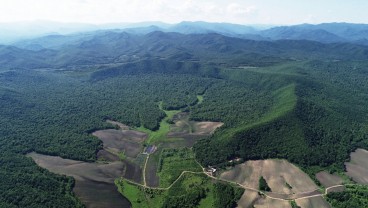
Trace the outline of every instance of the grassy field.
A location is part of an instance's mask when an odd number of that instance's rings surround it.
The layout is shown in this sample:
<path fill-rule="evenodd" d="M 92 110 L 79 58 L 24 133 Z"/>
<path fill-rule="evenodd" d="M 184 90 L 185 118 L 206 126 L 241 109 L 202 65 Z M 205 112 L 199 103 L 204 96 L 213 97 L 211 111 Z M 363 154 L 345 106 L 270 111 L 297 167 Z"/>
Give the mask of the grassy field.
<path fill-rule="evenodd" d="M 148 134 L 148 138 L 146 141 L 147 144 L 157 144 L 160 142 L 165 142 L 167 138 L 167 134 L 170 130 L 170 124 L 168 123 L 169 119 L 170 121 L 174 115 L 182 111 L 178 110 L 173 110 L 167 111 L 169 110 L 163 110 L 162 106 L 162 102 L 159 103 L 159 108 L 165 112 L 166 116 L 165 118 L 161 120 L 159 129 L 155 131 L 153 131 L 141 126 L 142 127 L 137 128 L 136 130 L 144 132 Z"/>
<path fill-rule="evenodd" d="M 242 132 L 255 127 L 258 126 L 268 123 L 286 114 L 294 109 L 296 105 L 297 101 L 297 97 L 295 93 L 295 84 L 292 84 L 285 86 L 276 90 L 272 93 L 274 98 L 274 104 L 270 110 L 261 118 L 256 122 L 243 126 L 242 125 L 235 128 L 232 128 L 227 131 L 224 137 L 227 138 L 231 138 L 234 133 L 238 132 Z"/>
<path fill-rule="evenodd" d="M 116 181 L 115 179 L 115 183 L 118 188 L 119 192 L 123 195 L 131 202 L 133 208 L 134 207 L 149 208 L 148 200 L 147 202 L 143 191 L 137 186 L 129 183 L 125 180 L 121 180 L 117 179 Z"/>
<path fill-rule="evenodd" d="M 196 104 L 201 104 L 202 103 L 204 99 L 203 95 L 197 95 L 198 103 Z"/>
<path fill-rule="evenodd" d="M 180 149 L 165 149 L 162 151 L 159 163 L 158 174 L 160 178 L 160 187 L 167 187 L 177 179 L 183 171 L 188 171 L 199 172 L 203 171 L 199 164 L 195 161 L 194 157 L 194 153 L 190 149 L 186 148 Z"/>
<path fill-rule="evenodd" d="M 215 195 L 220 195 L 235 200 L 239 200 L 240 196 L 229 195 L 228 192 L 220 192 L 223 190 L 216 190 L 216 183 L 211 179 L 202 173 L 197 174 L 191 173 L 185 173 L 182 177 L 172 185 L 169 189 L 161 190 L 145 188 L 133 184 L 123 179 L 116 180 L 115 183 L 118 187 L 119 192 L 127 198 L 131 203 L 133 208 L 142 208 L 181 207 L 195 207 L 206 208 L 210 207 L 217 208 L 223 207 L 216 204 Z M 243 193 L 240 189 L 227 184 L 223 184 L 224 190 L 233 190 L 233 193 Z"/>

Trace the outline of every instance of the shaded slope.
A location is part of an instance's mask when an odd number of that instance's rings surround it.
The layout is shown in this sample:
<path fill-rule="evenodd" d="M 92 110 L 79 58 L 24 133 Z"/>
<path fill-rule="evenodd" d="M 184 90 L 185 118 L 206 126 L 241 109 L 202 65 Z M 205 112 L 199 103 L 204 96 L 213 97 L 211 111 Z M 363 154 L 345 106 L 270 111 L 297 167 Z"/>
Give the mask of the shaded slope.
<path fill-rule="evenodd" d="M 362 84 L 366 78 L 357 74 L 366 72 L 365 65 L 361 66 L 361 62 L 356 63 L 355 68 L 350 71 L 352 65 L 342 62 L 308 62 L 294 66 L 293 74 L 286 68 L 279 74 L 276 66 L 274 71 L 269 71 L 262 69 L 250 69 L 250 75 L 255 75 L 257 70 L 264 76 L 274 77 L 274 79 L 265 79 L 276 83 L 270 83 L 263 88 L 257 84 L 253 85 L 261 90 L 272 91 L 273 104 L 262 116 L 251 123 L 235 123 L 232 127 L 218 130 L 213 137 L 200 141 L 194 148 L 198 159 L 205 165 L 226 165 L 228 160 L 239 157 L 245 160 L 254 159 L 277 158 L 283 158 L 307 168 L 313 165 L 324 166 L 333 166 L 342 170 L 344 160 L 348 159 L 348 154 L 357 147 L 364 147 L 368 146 L 365 133 L 367 109 L 366 96 L 364 92 L 367 88 L 366 84 Z M 282 82 L 291 83 L 283 87 L 273 88 Z M 242 77 L 249 83 L 252 79 Z M 330 70 L 330 72 L 323 72 L 323 70 Z M 262 79 L 257 79 L 262 84 Z M 238 80 L 243 79 L 238 76 Z"/>

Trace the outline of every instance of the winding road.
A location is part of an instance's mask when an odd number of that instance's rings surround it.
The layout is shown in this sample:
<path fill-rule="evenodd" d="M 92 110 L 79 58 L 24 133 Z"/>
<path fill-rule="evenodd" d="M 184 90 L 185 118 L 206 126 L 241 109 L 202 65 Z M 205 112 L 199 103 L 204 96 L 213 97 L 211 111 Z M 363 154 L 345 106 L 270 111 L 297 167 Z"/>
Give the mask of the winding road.
<path fill-rule="evenodd" d="M 205 168 L 202 166 L 197 162 L 202 168 L 202 172 L 184 171 L 179 175 L 179 176 L 170 186 L 166 187 L 151 187 L 146 185 L 145 172 L 147 164 L 149 158 L 149 154 L 147 154 L 147 158 L 144 166 L 143 173 L 143 178 L 144 184 L 141 184 L 127 179 L 123 179 L 132 184 L 146 188 L 157 190 L 167 190 L 171 188 L 183 175 L 187 173 L 196 174 L 204 174 L 208 177 L 212 178 L 212 179 L 229 183 L 241 187 L 246 190 L 249 190 L 257 192 L 264 196 L 269 198 L 271 199 L 285 201 L 291 201 L 299 199 L 306 199 L 316 197 L 324 196 L 328 194 L 329 190 L 334 189 L 332 188 L 344 187 L 347 185 L 358 185 L 356 184 L 334 185 L 335 186 L 326 187 L 324 193 L 316 194 L 314 193 L 319 190 L 317 189 L 311 191 L 293 194 L 295 195 L 302 194 L 307 196 L 297 197 L 293 198 L 289 198 L 290 194 L 278 193 L 276 193 L 281 195 L 283 194 L 286 196 L 282 198 L 278 197 L 274 197 L 267 194 L 267 192 L 261 191 L 261 190 L 246 186 L 236 182 L 223 179 L 217 178 L 205 172 Z M 312 194 L 310 195 L 308 196 L 308 194 Z M 274 192 L 269 192 L 272 193 Z"/>

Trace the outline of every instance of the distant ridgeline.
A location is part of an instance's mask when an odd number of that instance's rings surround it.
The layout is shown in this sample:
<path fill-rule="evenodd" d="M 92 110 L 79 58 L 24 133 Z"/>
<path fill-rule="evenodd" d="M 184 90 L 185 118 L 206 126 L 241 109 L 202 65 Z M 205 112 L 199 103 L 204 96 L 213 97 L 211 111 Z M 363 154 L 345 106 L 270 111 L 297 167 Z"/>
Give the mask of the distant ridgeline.
<path fill-rule="evenodd" d="M 191 120 L 204 121 L 219 121 L 225 123 L 214 135 L 198 142 L 194 147 L 196 158 L 205 166 L 210 165 L 225 166 L 229 160 L 239 157 L 245 159 L 283 158 L 307 168 L 313 165 L 341 168 L 349 153 L 357 147 L 368 148 L 368 115 L 368 47 L 346 43 L 326 44 L 302 40 L 258 41 L 228 37 L 217 34 L 185 34 L 157 32 L 141 35 L 108 31 L 82 40 L 51 49 L 32 51 L 9 46 L 0 46 L 0 171 L 2 178 L 0 182 L 0 207 L 78 207 L 82 206 L 72 193 L 73 179 L 56 175 L 37 167 L 35 163 L 23 154 L 34 151 L 44 154 L 85 161 L 94 161 L 98 150 L 102 148 L 101 141 L 90 134 L 97 129 L 113 128 L 105 119 L 115 120 L 134 127 L 142 126 L 152 130 L 156 130 L 165 114 L 158 106 L 161 100 L 163 109 L 178 109 L 189 112 Z M 198 103 L 197 95 L 203 95 L 203 101 Z"/>

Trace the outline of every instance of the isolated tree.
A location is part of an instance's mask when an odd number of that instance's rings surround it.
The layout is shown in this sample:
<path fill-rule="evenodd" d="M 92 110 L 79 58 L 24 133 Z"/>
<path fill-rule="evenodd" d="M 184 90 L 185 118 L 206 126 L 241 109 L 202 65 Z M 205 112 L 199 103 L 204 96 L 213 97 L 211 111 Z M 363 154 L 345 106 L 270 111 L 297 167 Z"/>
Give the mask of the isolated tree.
<path fill-rule="evenodd" d="M 268 185 L 266 181 L 263 177 L 262 175 L 259 179 L 259 190 L 264 191 L 270 192 L 271 190 L 271 189 Z"/>

